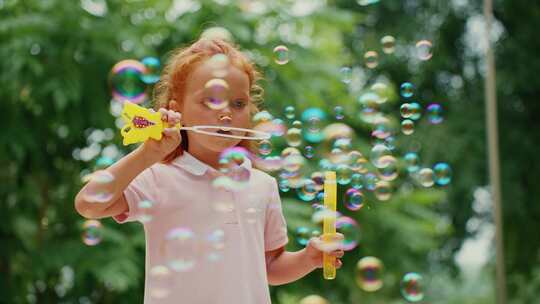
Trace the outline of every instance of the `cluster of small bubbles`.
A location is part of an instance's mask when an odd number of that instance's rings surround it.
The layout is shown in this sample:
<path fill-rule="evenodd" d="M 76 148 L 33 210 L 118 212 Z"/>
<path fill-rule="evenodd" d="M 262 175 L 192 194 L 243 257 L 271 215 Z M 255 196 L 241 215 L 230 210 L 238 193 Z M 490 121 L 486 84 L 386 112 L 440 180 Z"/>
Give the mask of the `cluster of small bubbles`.
<path fill-rule="evenodd" d="M 304 154 L 306 158 L 310 159 L 313 158 L 314 154 L 314 148 L 312 146 L 308 145 L 309 146 L 305 146 L 304 150 Z"/>
<path fill-rule="evenodd" d="M 309 228 L 301 226 L 302 227 L 298 227 L 295 231 L 295 235 L 297 243 L 303 246 L 305 246 L 308 244 L 309 240 L 311 237 L 311 231 Z"/>
<path fill-rule="evenodd" d="M 282 65 L 287 64 L 289 61 L 289 50 L 286 46 L 282 45 L 277 45 L 273 50 L 274 56 L 274 60 L 277 64 Z"/>
<path fill-rule="evenodd" d="M 392 188 L 390 183 L 384 180 L 380 180 L 375 183 L 374 196 L 380 201 L 386 201 L 390 199 L 392 195 Z"/>
<path fill-rule="evenodd" d="M 148 85 L 142 80 L 146 72 L 146 67 L 140 61 L 129 59 L 127 60 L 123 60 L 114 65 L 110 73 L 109 79 L 112 91 L 112 95 L 114 99 L 120 102 L 127 101 L 138 104 L 144 102 L 147 98 L 146 90 Z"/>
<path fill-rule="evenodd" d="M 417 153 L 413 152 L 409 152 L 405 154 L 404 159 L 407 171 L 410 173 L 414 173 L 416 172 L 420 169 L 419 164 L 419 157 Z"/>
<path fill-rule="evenodd" d="M 214 55 L 209 59 L 209 65 L 211 66 L 212 70 L 212 75 L 217 78 L 225 78 L 228 72 L 229 62 L 229 57 L 223 53 L 219 53 Z"/>
<path fill-rule="evenodd" d="M 433 55 L 432 50 L 432 42 L 428 40 L 421 40 L 416 43 L 416 49 L 417 57 L 421 60 L 425 61 L 431 59 Z"/>
<path fill-rule="evenodd" d="M 152 201 L 148 200 L 142 200 L 138 203 L 139 215 L 139 221 L 143 223 L 147 223 L 151 221 L 153 219 L 153 215 L 155 211 L 156 205 L 156 203 Z"/>
<path fill-rule="evenodd" d="M 424 187 L 429 187 L 433 186 L 434 182 L 434 178 L 435 178 L 433 170 L 430 168 L 422 168 L 418 173 L 418 182 Z"/>
<path fill-rule="evenodd" d="M 360 237 L 360 230 L 356 221 L 352 218 L 345 216 L 341 216 L 336 219 L 336 231 L 344 235 L 343 244 L 343 250 L 348 251 L 352 250 L 357 247 Z"/>
<path fill-rule="evenodd" d="M 154 84 L 158 82 L 160 78 L 160 76 L 161 64 L 159 59 L 155 57 L 146 57 L 141 60 L 141 62 L 145 67 L 145 71 L 141 77 L 142 81 L 147 84 Z"/>
<path fill-rule="evenodd" d="M 359 190 L 355 188 L 350 188 L 345 192 L 344 203 L 347 209 L 354 211 L 360 210 L 364 205 L 364 197 L 363 193 Z"/>
<path fill-rule="evenodd" d="M 413 121 L 409 119 L 404 119 L 401 123 L 401 129 L 403 134 L 406 135 L 410 135 L 414 133 L 414 121 Z"/>
<path fill-rule="evenodd" d="M 339 164 L 336 168 L 335 172 L 336 170 L 337 183 L 341 185 L 346 185 L 350 183 L 352 174 L 352 170 L 350 168 L 347 164 Z"/>
<path fill-rule="evenodd" d="M 302 186 L 297 190 L 297 194 L 299 198 L 303 201 L 307 201 L 305 202 L 311 201 L 315 198 L 318 192 L 318 185 L 311 179 L 304 179 L 302 183 Z"/>
<path fill-rule="evenodd" d="M 336 106 L 334 109 L 335 118 L 338 120 L 342 120 L 344 117 L 344 110 L 342 106 Z"/>
<path fill-rule="evenodd" d="M 428 121 L 432 124 L 440 124 L 443 120 L 442 112 L 442 108 L 439 104 L 435 103 L 429 105 L 426 109 Z"/>
<path fill-rule="evenodd" d="M 402 97 L 407 98 L 411 98 L 414 94 L 414 87 L 412 83 L 408 82 L 405 82 L 401 84 L 400 89 L 400 93 Z"/>
<path fill-rule="evenodd" d="M 352 70 L 350 67 L 344 66 L 346 67 L 342 67 L 339 72 L 340 72 L 341 81 L 346 84 L 348 84 L 351 82 L 352 78 Z"/>
<path fill-rule="evenodd" d="M 351 187 L 352 187 L 359 190 L 363 188 L 363 175 L 360 173 L 353 173 L 351 177 L 351 181 L 350 183 Z"/>
<path fill-rule="evenodd" d="M 389 35 L 385 35 L 387 36 L 382 37 L 380 42 L 382 46 L 382 49 L 385 54 L 390 54 L 394 53 L 395 49 L 395 42 L 396 42 L 394 37 Z"/>
<path fill-rule="evenodd" d="M 369 51 L 364 54 L 364 58 L 365 62 L 367 68 L 373 69 L 377 67 L 378 65 L 378 53 L 375 51 Z"/>
<path fill-rule="evenodd" d="M 400 286 L 400 290 L 402 295 L 407 301 L 412 302 L 417 302 L 421 301 L 424 297 L 424 285 L 422 276 L 420 274 L 413 272 L 405 274 L 401 281 Z"/>
<path fill-rule="evenodd" d="M 250 154 L 248 150 L 242 147 L 231 147 L 221 152 L 219 158 L 220 172 L 225 174 L 214 179 L 212 183 L 214 187 L 226 189 L 234 191 L 244 188 L 248 183 L 250 176 L 250 170 L 241 165 L 249 158 Z"/>
<path fill-rule="evenodd" d="M 440 186 L 444 186 L 448 185 L 451 181 L 452 174 L 450 166 L 446 163 L 442 162 L 434 165 L 433 170 L 436 184 Z"/>
<path fill-rule="evenodd" d="M 383 264 L 378 258 L 370 256 L 366 256 L 361 259 L 357 262 L 355 271 L 356 275 L 355 277 L 357 285 L 363 290 L 369 292 L 373 292 L 379 290 L 383 285 Z"/>
<path fill-rule="evenodd" d="M 168 267 L 177 272 L 186 272 L 191 270 L 195 267 L 196 261 L 196 256 L 197 240 L 194 232 L 189 227 L 176 227 L 167 232 L 165 238 L 164 252 Z"/>
<path fill-rule="evenodd" d="M 227 107 L 229 103 L 228 98 L 229 90 L 229 86 L 227 82 L 223 79 L 219 78 L 215 78 L 210 80 L 205 84 L 204 89 L 204 102 L 207 107 L 213 110 L 221 110 Z"/>
<path fill-rule="evenodd" d="M 263 140 L 259 141 L 258 146 L 258 153 L 261 155 L 265 156 L 269 155 L 272 151 L 272 144 L 270 140 L 264 139 L 266 140 Z"/>
<path fill-rule="evenodd" d="M 323 127 L 326 119 L 326 115 L 324 111 L 319 108 L 308 108 L 302 113 L 301 118 L 302 122 L 305 126 L 304 131 L 304 137 L 306 141 L 313 143 L 317 143 L 321 142 L 324 138 Z"/>
<path fill-rule="evenodd" d="M 83 243 L 89 246 L 94 246 L 100 243 L 102 239 L 103 231 L 102 225 L 100 221 L 96 220 L 86 220 L 83 224 L 82 239 Z"/>
<path fill-rule="evenodd" d="M 84 198 L 87 202 L 92 203 L 105 203 L 109 202 L 112 198 L 114 193 L 115 179 L 113 175 L 109 171 L 105 170 L 99 170 L 83 177 L 83 182 L 91 181 L 90 182 L 83 193 Z"/>
<path fill-rule="evenodd" d="M 291 120 L 295 118 L 295 108 L 292 106 L 287 106 L 284 111 L 284 114 L 286 118 Z"/>

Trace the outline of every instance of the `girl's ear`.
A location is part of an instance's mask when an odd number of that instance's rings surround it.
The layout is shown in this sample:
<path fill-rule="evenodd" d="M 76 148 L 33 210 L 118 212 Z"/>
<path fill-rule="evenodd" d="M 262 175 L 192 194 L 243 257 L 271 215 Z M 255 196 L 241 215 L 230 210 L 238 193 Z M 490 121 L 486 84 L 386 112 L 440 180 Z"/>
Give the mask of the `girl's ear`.
<path fill-rule="evenodd" d="M 179 103 L 174 99 L 173 99 L 169 101 L 168 108 L 171 110 L 173 110 L 177 112 L 181 112 L 181 108 Z"/>

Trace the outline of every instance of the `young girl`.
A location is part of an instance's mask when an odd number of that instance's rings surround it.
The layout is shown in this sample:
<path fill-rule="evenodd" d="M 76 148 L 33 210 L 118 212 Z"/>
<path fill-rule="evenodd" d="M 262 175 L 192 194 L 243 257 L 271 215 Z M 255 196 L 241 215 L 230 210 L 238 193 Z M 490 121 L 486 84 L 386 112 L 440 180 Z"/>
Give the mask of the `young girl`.
<path fill-rule="evenodd" d="M 105 187 L 93 179 L 83 187 L 75 199 L 75 208 L 83 217 L 95 219 L 112 217 L 119 223 L 138 221 L 143 223 L 146 240 L 145 303 L 220 303 L 249 304 L 270 303 L 268 284 L 275 285 L 285 284 L 301 278 L 315 269 L 322 267 L 321 238 L 312 238 L 304 250 L 288 253 L 284 248 L 288 240 L 276 179 L 252 167 L 248 157 L 239 165 L 250 173 L 244 187 L 232 190 L 214 187 L 212 181 L 222 174 L 219 170 L 220 153 L 230 147 L 241 146 L 249 148 L 248 141 L 175 130 L 173 126 L 181 120 L 183 126 L 209 125 L 224 126 L 221 132 L 230 133 L 226 127 L 250 128 L 251 115 L 257 111 L 254 98 L 259 75 L 248 58 L 228 42 L 216 39 L 210 40 L 201 39 L 189 47 L 174 52 L 164 70 L 160 82 L 156 88 L 156 107 L 169 127 L 164 130 L 161 141 L 150 139 L 105 170 L 113 177 L 106 186 L 111 195 L 99 203 L 93 202 L 88 194 L 97 187 Z M 217 75 L 228 84 L 228 104 L 224 107 L 210 107 L 205 85 Z M 216 74 L 215 54 L 224 54 L 229 62 Z M 330 252 L 336 258 L 336 267 L 340 268 L 343 251 L 338 249 Z"/>

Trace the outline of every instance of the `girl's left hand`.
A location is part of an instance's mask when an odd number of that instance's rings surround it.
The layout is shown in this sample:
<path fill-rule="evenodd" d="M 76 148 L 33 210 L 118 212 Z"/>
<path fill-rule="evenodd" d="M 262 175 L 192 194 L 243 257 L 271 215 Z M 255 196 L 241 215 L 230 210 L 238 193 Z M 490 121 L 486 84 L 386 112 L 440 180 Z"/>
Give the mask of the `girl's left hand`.
<path fill-rule="evenodd" d="M 340 233 L 336 233 L 333 237 L 332 242 L 324 242 L 322 237 L 314 237 L 310 239 L 305 249 L 307 259 L 312 266 L 316 268 L 323 268 L 323 253 L 327 253 L 331 255 L 336 257 L 335 262 L 335 266 L 338 270 L 342 265 L 340 258 L 344 256 L 344 252 L 342 249 L 344 236 Z"/>

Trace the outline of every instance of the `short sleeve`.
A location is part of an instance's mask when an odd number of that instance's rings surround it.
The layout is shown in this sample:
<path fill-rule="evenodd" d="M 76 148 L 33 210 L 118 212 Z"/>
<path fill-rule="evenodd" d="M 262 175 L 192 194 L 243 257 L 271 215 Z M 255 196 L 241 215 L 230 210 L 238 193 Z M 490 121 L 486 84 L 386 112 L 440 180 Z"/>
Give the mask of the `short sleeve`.
<path fill-rule="evenodd" d="M 276 180 L 272 179 L 270 194 L 270 199 L 266 207 L 266 213 L 264 237 L 265 241 L 265 251 L 269 251 L 277 249 L 287 244 L 288 242 L 286 223 L 282 210 L 281 201 Z"/>
<path fill-rule="evenodd" d="M 141 208 L 139 208 L 140 202 L 147 201 L 156 202 L 156 182 L 155 173 L 152 167 L 150 167 L 141 172 L 126 188 L 123 193 L 129 207 L 128 211 L 113 217 L 115 221 L 121 224 L 126 222 L 139 221 L 142 215 Z"/>

